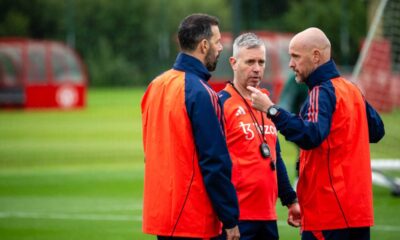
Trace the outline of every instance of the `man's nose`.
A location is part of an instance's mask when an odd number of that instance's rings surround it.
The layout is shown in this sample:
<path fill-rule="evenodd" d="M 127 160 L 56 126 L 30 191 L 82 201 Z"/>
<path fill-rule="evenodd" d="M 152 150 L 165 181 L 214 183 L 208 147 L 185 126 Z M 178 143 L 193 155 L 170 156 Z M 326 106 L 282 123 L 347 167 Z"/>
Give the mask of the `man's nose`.
<path fill-rule="evenodd" d="M 219 48 L 218 49 L 219 52 L 222 52 L 223 48 L 223 46 L 220 42 L 218 45 Z"/>
<path fill-rule="evenodd" d="M 294 68 L 294 61 L 291 59 L 290 58 L 289 64 L 289 68 Z"/>
<path fill-rule="evenodd" d="M 253 69 L 254 72 L 260 72 L 262 67 L 259 63 L 255 63 L 257 64 L 254 64 Z"/>

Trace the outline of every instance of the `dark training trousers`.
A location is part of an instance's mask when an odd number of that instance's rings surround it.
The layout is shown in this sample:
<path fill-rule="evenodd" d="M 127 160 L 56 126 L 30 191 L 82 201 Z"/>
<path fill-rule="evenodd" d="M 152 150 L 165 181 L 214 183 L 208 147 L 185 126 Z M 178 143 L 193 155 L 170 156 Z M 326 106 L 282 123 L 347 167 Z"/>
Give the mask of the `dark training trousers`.
<path fill-rule="evenodd" d="M 238 223 L 240 234 L 240 240 L 278 240 L 279 238 L 277 223 L 275 220 L 271 221 L 249 221 L 243 220 Z M 212 238 L 212 240 L 226 240 L 226 233 L 227 232 L 223 231 L 222 235 L 216 238 Z"/>
<path fill-rule="evenodd" d="M 203 240 L 200 238 L 196 238 L 180 237 L 171 237 L 161 236 L 157 236 L 157 240 Z"/>
<path fill-rule="evenodd" d="M 302 240 L 370 240 L 370 228 L 368 227 L 363 227 L 361 228 L 353 228 L 339 229 L 333 230 L 311 231 L 303 231 L 302 234 Z"/>

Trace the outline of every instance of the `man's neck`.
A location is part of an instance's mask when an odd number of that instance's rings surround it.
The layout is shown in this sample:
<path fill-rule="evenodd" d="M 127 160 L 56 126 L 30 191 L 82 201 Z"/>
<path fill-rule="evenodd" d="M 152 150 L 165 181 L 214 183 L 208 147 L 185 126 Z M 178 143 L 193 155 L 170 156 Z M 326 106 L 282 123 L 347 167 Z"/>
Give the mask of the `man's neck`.
<path fill-rule="evenodd" d="M 251 99 L 251 93 L 246 87 L 242 85 L 237 83 L 237 81 L 233 80 L 233 84 L 234 86 L 240 94 L 240 95 L 246 99 Z"/>
<path fill-rule="evenodd" d="M 202 55 L 196 51 L 190 51 L 192 52 L 185 51 L 181 51 L 184 53 L 188 55 L 198 59 L 201 63 L 202 62 L 203 65 L 205 65 L 204 59 L 203 55 Z"/>

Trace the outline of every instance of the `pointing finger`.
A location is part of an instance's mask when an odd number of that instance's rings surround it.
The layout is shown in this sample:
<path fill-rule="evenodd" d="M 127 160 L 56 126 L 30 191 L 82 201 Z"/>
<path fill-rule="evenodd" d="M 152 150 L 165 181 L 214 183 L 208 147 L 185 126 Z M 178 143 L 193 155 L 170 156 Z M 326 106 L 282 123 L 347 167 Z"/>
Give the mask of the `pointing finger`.
<path fill-rule="evenodd" d="M 247 86 L 247 89 L 253 93 L 258 93 L 261 92 L 257 89 L 251 86 Z"/>

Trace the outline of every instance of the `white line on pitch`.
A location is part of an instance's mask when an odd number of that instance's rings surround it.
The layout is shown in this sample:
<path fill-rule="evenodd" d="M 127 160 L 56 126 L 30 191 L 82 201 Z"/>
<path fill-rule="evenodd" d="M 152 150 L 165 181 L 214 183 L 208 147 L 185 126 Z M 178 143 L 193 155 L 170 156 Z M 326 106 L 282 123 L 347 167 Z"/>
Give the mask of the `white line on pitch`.
<path fill-rule="evenodd" d="M 40 219 L 48 219 L 71 220 L 80 220 L 103 221 L 129 221 L 142 222 L 142 216 L 138 215 L 114 215 L 92 214 L 80 214 L 58 213 L 48 213 L 26 212 L 0 212 L 0 218 L 6 219 L 9 218 L 17 218 Z M 377 225 L 372 228 L 372 230 L 383 231 L 396 232 L 400 232 L 400 226 L 382 225 Z M 287 223 L 283 220 L 279 220 L 278 225 L 282 227 L 289 227 Z"/>
<path fill-rule="evenodd" d="M 55 219 L 70 220 L 68 219 L 75 220 L 82 220 L 105 221 L 142 221 L 142 217 L 135 215 L 131 216 L 123 215 L 115 215 L 93 214 L 82 214 L 60 213 L 47 213 L 27 212 L 0 212 L 0 218 L 20 218 L 43 219 Z"/>

